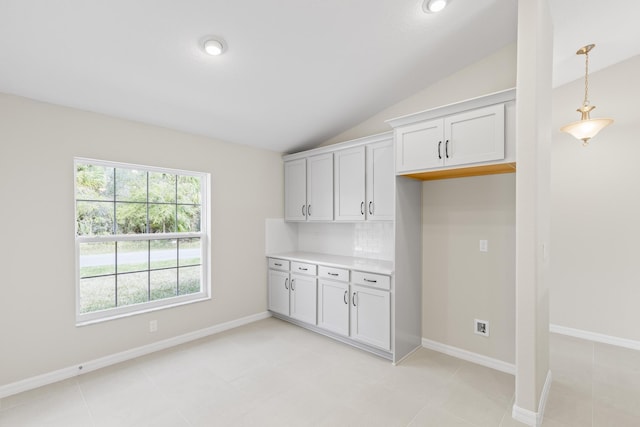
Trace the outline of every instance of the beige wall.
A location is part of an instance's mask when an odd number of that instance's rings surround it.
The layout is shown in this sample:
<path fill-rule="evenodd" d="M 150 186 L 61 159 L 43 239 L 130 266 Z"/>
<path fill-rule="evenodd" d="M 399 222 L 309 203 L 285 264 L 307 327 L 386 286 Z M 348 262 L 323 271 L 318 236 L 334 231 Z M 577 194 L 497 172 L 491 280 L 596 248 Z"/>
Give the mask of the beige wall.
<path fill-rule="evenodd" d="M 515 332 L 514 214 L 515 204 L 514 175 L 503 175 L 427 182 L 423 184 L 423 268 L 422 337 L 514 364 Z M 390 130 L 385 120 L 514 87 L 516 83 L 516 44 L 510 44 L 491 55 L 403 100 L 355 127 L 325 142 L 325 145 Z M 491 333 L 487 339 L 473 333 L 474 318 L 489 321 Z M 489 240 L 489 252 L 483 255 L 479 252 L 479 239 Z"/>
<path fill-rule="evenodd" d="M 516 86 L 516 44 L 512 43 L 481 60 L 424 89 L 412 96 L 400 102 L 389 107 L 356 126 L 326 141 L 321 145 L 327 145 L 387 131 L 391 129 L 385 121 L 390 119 L 425 110 L 514 87 Z"/>
<path fill-rule="evenodd" d="M 0 223 L 3 229 L 0 257 L 2 276 L 0 283 L 0 385 L 6 384 L 260 312 L 266 311 L 266 271 L 264 255 L 265 218 L 282 216 L 282 164 L 280 154 L 221 142 L 202 137 L 0 94 Z M 73 156 L 85 157 L 207 172 L 211 173 L 212 235 L 212 300 L 82 327 L 75 327 Z M 148 333 L 149 319 L 158 319 L 158 333 Z"/>
<path fill-rule="evenodd" d="M 422 337 L 508 362 L 514 364 L 515 305 L 515 174 L 499 175 L 431 181 L 423 184 L 423 309 Z M 489 321 L 490 337 L 484 337 L 473 333 L 474 319 Z M 480 239 L 488 241 L 488 252 L 479 252 Z"/>
<path fill-rule="evenodd" d="M 551 177 L 551 305 L 550 316 L 552 324 L 640 341 L 640 206 L 640 114 L 637 109 L 640 87 L 636 82 L 640 71 L 640 55 L 590 75 L 590 101 L 597 106 L 592 116 L 614 118 L 615 122 L 593 139 L 588 147 L 582 147 L 581 142 L 558 130 L 563 124 L 579 119 L 579 114 L 575 110 L 582 101 L 585 80 L 581 79 L 555 89 L 553 93 L 553 143 Z M 598 61 L 598 46 L 590 55 L 592 63 Z M 584 58 L 576 56 L 575 61 L 584 64 Z"/>

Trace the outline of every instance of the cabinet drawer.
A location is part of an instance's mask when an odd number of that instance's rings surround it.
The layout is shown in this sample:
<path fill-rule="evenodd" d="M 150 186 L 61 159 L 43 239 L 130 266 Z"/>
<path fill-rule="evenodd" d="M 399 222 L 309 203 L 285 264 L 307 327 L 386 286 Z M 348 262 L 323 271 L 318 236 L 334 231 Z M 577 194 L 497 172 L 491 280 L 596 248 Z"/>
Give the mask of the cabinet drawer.
<path fill-rule="evenodd" d="M 390 277 L 385 275 L 381 275 L 372 273 L 353 271 L 351 277 L 352 283 L 365 286 L 373 287 L 381 289 L 390 290 Z"/>
<path fill-rule="evenodd" d="M 349 280 L 349 270 L 342 269 L 324 266 L 318 266 L 318 277 L 325 278 L 339 281 L 348 282 Z"/>
<path fill-rule="evenodd" d="M 290 262 L 286 260 L 271 258 L 269 258 L 269 268 L 271 269 L 288 271 L 289 269 Z"/>
<path fill-rule="evenodd" d="M 317 266 L 313 264 L 304 263 L 298 262 L 291 262 L 291 272 L 294 273 L 313 275 L 315 276 L 317 272 Z"/>

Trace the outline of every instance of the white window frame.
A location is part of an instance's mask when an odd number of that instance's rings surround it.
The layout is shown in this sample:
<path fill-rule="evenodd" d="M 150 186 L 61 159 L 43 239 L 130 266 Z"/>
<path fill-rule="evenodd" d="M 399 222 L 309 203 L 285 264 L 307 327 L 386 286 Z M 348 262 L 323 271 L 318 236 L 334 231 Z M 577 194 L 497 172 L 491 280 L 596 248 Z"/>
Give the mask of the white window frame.
<path fill-rule="evenodd" d="M 74 157 L 74 212 L 75 262 L 76 326 L 81 326 L 109 320 L 183 305 L 211 299 L 210 244 L 210 202 L 209 198 L 210 174 L 206 173 L 159 167 L 101 160 L 79 157 Z M 77 228 L 77 167 L 78 163 L 114 168 L 124 168 L 135 169 L 150 172 L 156 172 L 188 176 L 193 176 L 201 178 L 200 199 L 201 214 L 200 232 L 149 233 L 131 234 L 119 234 L 95 236 L 79 236 Z M 119 241 L 146 241 L 183 238 L 200 238 L 201 258 L 201 288 L 200 292 L 107 309 L 85 313 L 81 313 L 80 288 L 80 243 Z"/>

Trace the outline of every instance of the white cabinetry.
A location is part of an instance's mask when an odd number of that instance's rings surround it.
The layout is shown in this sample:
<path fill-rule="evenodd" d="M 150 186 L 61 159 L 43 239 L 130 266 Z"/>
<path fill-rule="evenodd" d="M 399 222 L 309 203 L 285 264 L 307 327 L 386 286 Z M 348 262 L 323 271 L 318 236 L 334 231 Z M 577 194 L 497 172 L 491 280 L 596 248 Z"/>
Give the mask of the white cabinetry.
<path fill-rule="evenodd" d="M 515 161 L 514 109 L 515 103 L 515 90 L 512 89 L 393 119 L 388 121 L 395 130 L 396 173 L 423 179 L 430 178 L 417 176 L 419 172 L 446 169 L 475 168 L 476 174 L 503 173 L 515 170 L 515 162 L 509 170 L 507 164 Z M 489 165 L 504 165 L 493 169 Z"/>
<path fill-rule="evenodd" d="M 491 161 L 504 159 L 504 137 L 505 133 L 504 116 L 504 104 L 499 104 L 437 119 L 401 127 L 396 130 L 397 151 L 396 156 L 396 172 L 409 172 L 439 167 L 459 165 Z"/>
<path fill-rule="evenodd" d="M 316 323 L 317 298 L 316 277 L 316 266 L 311 264 L 292 262 L 291 265 L 290 288 L 290 316 L 295 319 L 315 325 Z"/>
<path fill-rule="evenodd" d="M 333 153 L 327 153 L 313 156 L 284 162 L 285 194 L 285 219 L 291 221 L 329 221 L 333 219 Z"/>
<path fill-rule="evenodd" d="M 386 276 L 362 272 L 353 272 L 351 290 L 350 323 L 350 336 L 354 339 L 383 349 L 390 350 L 390 335 L 391 301 L 389 289 L 390 285 L 390 277 Z"/>
<path fill-rule="evenodd" d="M 348 149 L 340 150 L 335 152 L 335 221 L 388 220 L 394 220 L 394 182 L 393 141 L 382 141 Z"/>
<path fill-rule="evenodd" d="M 349 303 L 350 299 L 348 279 L 349 281 L 349 274 L 348 270 L 320 266 L 318 276 L 318 326 L 326 330 L 345 336 L 349 336 Z"/>
<path fill-rule="evenodd" d="M 273 312 L 315 325 L 316 321 L 317 297 L 316 280 L 316 266 L 311 264 L 296 263 L 278 259 L 270 258 L 269 263 L 268 290 L 268 309 Z M 288 270 L 291 264 L 291 272 Z"/>

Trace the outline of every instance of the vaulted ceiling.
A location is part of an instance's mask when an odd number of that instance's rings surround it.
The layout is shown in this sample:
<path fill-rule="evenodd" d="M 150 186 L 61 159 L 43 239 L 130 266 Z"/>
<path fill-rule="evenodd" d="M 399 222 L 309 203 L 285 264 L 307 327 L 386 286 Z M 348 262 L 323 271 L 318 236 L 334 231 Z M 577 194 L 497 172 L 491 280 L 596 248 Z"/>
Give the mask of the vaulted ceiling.
<path fill-rule="evenodd" d="M 517 0 L 452 0 L 443 13 L 427 14 L 422 11 L 422 0 L 181 0 L 0 0 L 0 92 L 8 93 L 207 136 L 226 141 L 286 152 L 311 147 L 357 124 L 368 117 L 516 40 Z M 612 17 L 593 0 L 551 0 L 556 36 L 557 85 L 581 76 L 583 64 L 573 54 L 579 46 L 592 42 L 599 43 L 598 61 L 593 60 L 594 70 L 639 53 L 637 43 L 619 41 L 630 32 L 639 40 L 637 26 L 624 24 L 639 12 L 635 1 L 608 1 Z M 200 44 L 211 34 L 224 39 L 226 52 L 215 58 L 204 54 Z"/>

